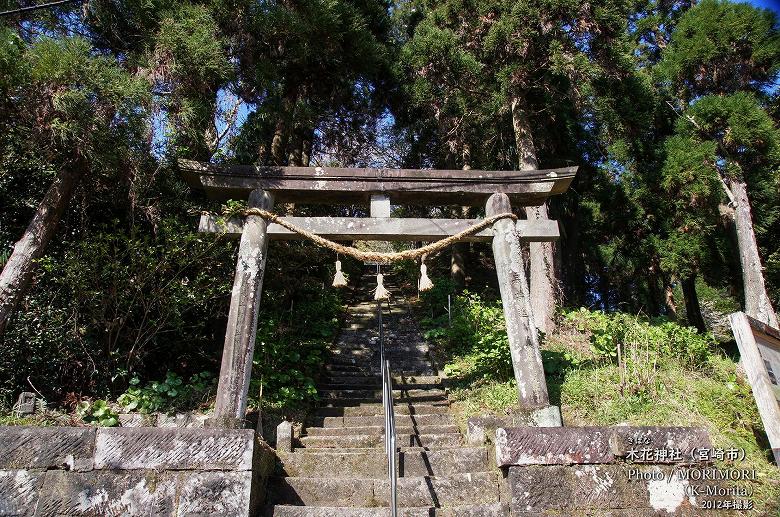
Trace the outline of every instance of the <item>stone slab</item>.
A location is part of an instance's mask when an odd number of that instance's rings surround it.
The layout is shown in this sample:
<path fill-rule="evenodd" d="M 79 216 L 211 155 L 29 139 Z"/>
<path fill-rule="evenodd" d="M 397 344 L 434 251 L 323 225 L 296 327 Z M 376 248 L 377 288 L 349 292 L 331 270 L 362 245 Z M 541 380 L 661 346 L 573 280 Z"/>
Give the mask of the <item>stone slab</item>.
<path fill-rule="evenodd" d="M 601 464 L 627 461 L 633 463 L 662 464 L 685 464 L 696 463 L 695 451 L 713 448 L 708 434 L 704 428 L 684 427 L 635 426 L 614 426 L 608 427 L 519 427 L 496 429 L 496 457 L 498 465 L 504 467 L 512 465 Z M 469 437 L 480 438 L 481 427 L 488 427 L 495 423 L 481 416 L 478 420 L 469 420 Z"/>
<path fill-rule="evenodd" d="M 293 436 L 292 423 L 288 421 L 283 421 L 277 426 L 276 435 L 276 450 L 279 452 L 291 452 L 293 447 Z"/>
<path fill-rule="evenodd" d="M 46 475 L 40 499 L 35 512 L 35 517 L 83 516 L 98 517 L 122 516 L 133 517 L 149 516 L 164 517 L 175 515 L 175 498 L 178 481 L 177 473 L 148 471 L 124 472 L 98 471 L 79 473 L 63 471 L 48 471 Z"/>
<path fill-rule="evenodd" d="M 467 431 L 466 435 L 467 441 L 470 445 L 481 445 L 488 442 L 494 430 L 500 427 L 504 427 L 508 424 L 504 418 L 493 415 L 484 415 L 480 416 L 467 418 Z"/>
<path fill-rule="evenodd" d="M 467 423 L 467 440 L 470 445 L 477 445 L 493 442 L 496 429 L 501 428 L 525 426 L 536 427 L 562 427 L 561 409 L 557 406 L 546 406 L 541 408 L 525 411 L 519 411 L 511 415 L 501 416 L 486 414 L 468 418 Z"/>
<path fill-rule="evenodd" d="M 669 427 L 647 426 L 638 427 L 620 426 L 613 428 L 613 433 L 610 440 L 613 454 L 618 457 L 623 458 L 635 463 L 645 463 L 664 464 L 696 462 L 696 451 L 703 449 L 713 449 L 708 433 L 703 428 L 685 427 Z"/>
<path fill-rule="evenodd" d="M 345 452 L 341 449 L 324 450 L 308 449 L 299 449 L 295 453 L 279 455 L 284 475 L 295 477 L 364 478 L 385 479 L 387 475 L 387 458 L 384 451 L 368 449 L 358 452 Z M 481 447 L 475 448 L 463 448 L 399 452 L 398 457 L 398 477 L 421 476 L 444 476 L 455 475 L 467 472 L 482 472 L 490 470 L 486 449 Z"/>
<path fill-rule="evenodd" d="M 398 508 L 398 517 L 498 517 L 508 515 L 508 506 L 499 503 L 491 504 L 459 506 L 445 508 L 427 507 Z M 270 517 L 386 517 L 388 513 L 387 508 L 366 508 L 332 507 L 282 506 L 274 506 L 269 513 Z"/>
<path fill-rule="evenodd" d="M 87 473 L 77 473 L 62 471 L 49 471 L 45 476 L 45 480 L 35 517 L 66 516 L 200 516 L 223 515 L 234 517 L 249 517 L 251 511 L 252 471 L 235 472 L 211 471 L 207 472 L 138 470 L 134 471 L 95 471 Z"/>
<path fill-rule="evenodd" d="M 114 428 L 98 430 L 95 451 L 95 469 L 127 469 L 224 470 L 248 471 L 252 469 L 254 431 L 250 429 L 145 428 Z"/>
<path fill-rule="evenodd" d="M 528 425 L 538 427 L 560 427 L 563 425 L 560 407 L 552 405 L 537 409 L 531 411 L 528 416 Z"/>
<path fill-rule="evenodd" d="M 120 414 L 119 417 L 120 427 L 154 427 L 157 423 L 157 415 L 151 414 L 152 415 L 136 413 L 129 414 Z"/>
<path fill-rule="evenodd" d="M 436 241 L 458 233 L 482 221 L 478 219 L 434 219 L 375 217 L 369 218 L 325 217 L 283 217 L 284 221 L 290 223 L 331 240 L 403 241 L 401 242 L 424 241 Z M 518 220 L 516 224 L 522 242 L 540 241 L 551 242 L 559 238 L 559 228 L 556 220 Z M 201 215 L 198 231 L 208 233 L 216 233 L 230 237 L 237 237 L 242 233 L 244 222 L 239 218 L 225 219 L 217 215 Z M 268 236 L 274 240 L 284 240 L 299 239 L 299 235 L 276 223 L 268 224 Z M 486 229 L 462 240 L 469 242 L 490 242 L 494 232 L 490 229 Z"/>
<path fill-rule="evenodd" d="M 92 469 L 92 458 L 94 451 L 96 433 L 94 428 L 3 426 L 0 430 L 0 469 L 12 470 L 16 469 L 55 468 L 61 468 L 71 470 L 86 471 Z"/>
<path fill-rule="evenodd" d="M 353 478 L 286 477 L 273 479 L 272 491 L 277 501 L 283 501 L 287 504 L 340 507 L 360 507 L 389 506 L 389 482 L 381 479 Z M 492 472 L 483 472 L 436 477 L 406 477 L 398 479 L 398 505 L 403 507 L 426 506 L 452 506 L 495 502 L 499 496 L 498 476 Z"/>
<path fill-rule="evenodd" d="M 519 427 L 510 429 L 500 428 L 496 430 L 496 459 L 498 466 L 521 465 L 553 465 L 610 463 L 615 459 L 610 447 L 609 438 L 611 434 L 609 428 L 595 427 L 564 428 L 558 427 Z"/>
<path fill-rule="evenodd" d="M 701 511 L 695 507 L 696 499 L 687 494 L 690 490 L 689 485 L 697 482 L 680 479 L 674 466 L 631 466 L 623 464 L 608 465 L 544 466 L 510 467 L 507 479 L 511 496 L 512 515 L 570 515 L 574 514 L 597 515 L 637 515 L 667 515 L 690 516 L 701 515 Z M 646 480 L 629 478 L 630 469 L 637 470 L 657 479 Z"/>
<path fill-rule="evenodd" d="M 417 477 L 399 478 L 397 492 L 399 506 L 441 506 L 446 507 L 459 505 L 491 503 L 497 501 L 499 497 L 499 491 L 498 478 L 494 472 L 483 472 L 481 473 L 467 473 L 450 476 L 432 477 Z M 374 499 L 378 506 L 390 507 L 390 483 L 386 480 L 374 480 Z"/>
<path fill-rule="evenodd" d="M 340 168 L 320 167 L 269 167 L 245 165 L 221 165 L 179 159 L 178 165 L 183 177 L 191 187 L 204 190 L 211 199 L 245 199 L 253 189 L 267 189 L 273 193 L 278 203 L 350 203 L 367 201 L 370 194 L 382 193 L 389 195 L 393 203 L 402 204 L 420 203 L 430 205 L 451 204 L 479 206 L 493 193 L 504 192 L 519 206 L 536 206 L 542 204 L 548 196 L 563 193 L 576 175 L 577 167 L 530 171 L 426 170 Z"/>
<path fill-rule="evenodd" d="M 22 517 L 33 516 L 45 473 L 43 469 L 33 470 L 0 470 L 0 516 L 17 516 Z"/>
<path fill-rule="evenodd" d="M 181 472 L 178 489 L 179 499 L 176 516 L 208 516 L 219 515 L 235 517 L 248 517 L 253 514 L 250 504 L 252 485 L 252 472 L 224 472 L 214 471 L 210 472 Z"/>

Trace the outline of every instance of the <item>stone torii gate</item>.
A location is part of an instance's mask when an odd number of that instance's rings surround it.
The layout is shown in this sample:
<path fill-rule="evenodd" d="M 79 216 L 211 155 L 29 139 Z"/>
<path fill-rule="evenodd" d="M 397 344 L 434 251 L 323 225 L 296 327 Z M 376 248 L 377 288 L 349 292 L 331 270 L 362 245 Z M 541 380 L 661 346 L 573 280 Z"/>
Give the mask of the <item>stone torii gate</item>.
<path fill-rule="evenodd" d="M 529 171 L 354 169 L 317 167 L 227 166 L 180 160 L 179 169 L 190 186 L 204 191 L 209 198 L 217 200 L 248 199 L 248 207 L 272 211 L 274 203 L 334 204 L 364 203 L 370 206 L 370 218 L 318 217 L 284 217 L 286 221 L 331 240 L 434 241 L 453 235 L 481 221 L 473 219 L 390 218 L 390 203 L 432 205 L 485 206 L 486 217 L 511 212 L 512 206 L 539 206 L 550 196 L 565 192 L 575 175 L 577 167 Z M 241 236 L 229 313 L 214 416 L 210 425 L 220 427 L 243 427 L 246 410 L 259 307 L 269 239 L 295 239 L 301 236 L 257 215 L 221 222 L 217 216 L 202 215 L 198 231 Z M 536 331 L 530 307 L 530 297 L 519 243 L 554 241 L 560 236 L 557 222 L 549 220 L 520 220 L 500 219 L 490 228 L 471 236 L 466 240 L 492 243 L 514 372 L 518 388 L 520 407 L 531 410 L 550 406 Z"/>

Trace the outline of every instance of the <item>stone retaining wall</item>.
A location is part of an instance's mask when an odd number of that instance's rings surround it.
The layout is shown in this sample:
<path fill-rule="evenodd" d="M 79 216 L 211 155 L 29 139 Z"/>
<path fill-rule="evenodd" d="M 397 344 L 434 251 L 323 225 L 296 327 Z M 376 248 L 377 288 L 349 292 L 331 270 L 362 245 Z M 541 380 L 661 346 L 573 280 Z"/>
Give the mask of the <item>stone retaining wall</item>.
<path fill-rule="evenodd" d="M 728 488 L 732 482 L 700 479 L 717 473 L 718 469 L 702 458 L 706 451 L 713 451 L 709 436 L 703 429 L 672 427 L 616 427 L 570 427 L 566 428 L 534 427 L 498 428 L 496 432 L 496 462 L 505 472 L 505 488 L 513 516 L 534 517 L 550 515 L 595 515 L 615 517 L 734 515 L 702 509 L 706 501 L 731 500 L 749 501 L 749 496 L 714 497 L 707 490 Z"/>
<path fill-rule="evenodd" d="M 185 428 L 146 428 L 0 427 L 0 516 L 151 516 L 217 515 L 250 516 L 264 498 L 264 481 L 273 469 L 274 453 L 264 442 L 255 439 L 254 430 L 189 429 Z"/>

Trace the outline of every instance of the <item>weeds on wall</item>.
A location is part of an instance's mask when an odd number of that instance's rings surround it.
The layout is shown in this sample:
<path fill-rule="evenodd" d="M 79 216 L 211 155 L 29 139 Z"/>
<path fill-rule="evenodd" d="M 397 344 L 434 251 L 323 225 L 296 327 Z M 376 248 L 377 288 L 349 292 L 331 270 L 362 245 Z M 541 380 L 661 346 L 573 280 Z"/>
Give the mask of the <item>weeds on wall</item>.
<path fill-rule="evenodd" d="M 127 412 L 139 412 L 145 414 L 157 412 L 164 412 L 169 413 L 181 409 L 193 409 L 206 403 L 216 387 L 216 379 L 213 374 L 204 371 L 191 376 L 188 381 L 173 372 L 168 372 L 163 380 L 151 381 L 142 386 L 140 379 L 136 376 L 129 381 L 130 387 L 117 400 L 118 404 Z"/>

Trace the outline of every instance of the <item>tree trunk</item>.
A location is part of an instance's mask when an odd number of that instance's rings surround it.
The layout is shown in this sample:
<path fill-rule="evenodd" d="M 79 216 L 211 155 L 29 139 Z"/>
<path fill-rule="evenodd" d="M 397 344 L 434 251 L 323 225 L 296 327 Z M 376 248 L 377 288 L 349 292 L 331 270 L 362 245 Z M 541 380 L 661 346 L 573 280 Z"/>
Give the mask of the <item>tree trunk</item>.
<path fill-rule="evenodd" d="M 297 98 L 295 93 L 288 93 L 282 100 L 280 113 L 274 131 L 271 147 L 271 159 L 274 165 L 284 165 L 285 159 L 285 152 L 290 135 L 291 121 Z"/>
<path fill-rule="evenodd" d="M 557 254 L 561 256 L 560 279 L 561 285 L 566 287 L 562 295 L 569 304 L 576 306 L 584 305 L 587 297 L 588 288 L 585 279 L 584 261 L 580 248 L 581 234 L 579 209 L 575 208 L 571 217 L 563 221 L 562 228 L 563 240 Z M 579 204 L 575 198 L 574 203 Z"/>
<path fill-rule="evenodd" d="M 302 147 L 302 166 L 306 167 L 310 166 L 313 150 L 314 136 L 314 130 L 310 128 L 306 133 L 303 139 L 301 147 Z"/>
<path fill-rule="evenodd" d="M 451 248 L 451 261 L 450 276 L 457 289 L 462 289 L 465 285 L 466 272 L 465 265 L 464 245 L 461 243 L 455 243 Z"/>
<path fill-rule="evenodd" d="M 557 281 L 555 269 L 554 250 L 552 243 L 531 242 L 529 246 L 530 266 L 530 287 L 532 311 L 537 328 L 540 332 L 547 333 L 553 332 L 555 327 L 554 319 L 557 295 Z M 519 97 L 514 97 L 511 102 L 511 110 L 520 170 L 534 170 L 538 168 L 538 163 L 529 120 L 526 112 L 523 108 L 523 99 Z M 528 219 L 547 220 L 549 215 L 546 203 L 538 207 L 527 207 L 526 212 Z"/>
<path fill-rule="evenodd" d="M 745 313 L 754 318 L 774 328 L 778 328 L 778 320 L 765 286 L 763 271 L 755 236 L 749 200 L 745 183 L 741 181 L 731 181 L 729 185 L 736 201 L 735 222 L 739 255 L 742 272 L 744 297 Z"/>
<path fill-rule="evenodd" d="M 676 321 L 678 318 L 676 303 L 674 297 L 674 292 L 670 282 L 664 280 L 664 303 L 667 317 L 672 321 Z"/>
<path fill-rule="evenodd" d="M 288 166 L 297 166 L 299 167 L 303 165 L 303 150 L 304 132 L 297 123 L 293 129 L 292 129 L 288 144 L 289 151 L 288 158 Z"/>
<path fill-rule="evenodd" d="M 647 313 L 651 316 L 658 316 L 661 312 L 662 303 L 660 301 L 660 291 L 661 289 L 658 274 L 652 273 L 648 277 L 648 304 Z"/>
<path fill-rule="evenodd" d="M 279 118 L 277 121 L 274 132 L 271 145 L 271 160 L 274 165 L 284 165 L 284 157 L 285 139 L 287 131 L 286 127 L 287 125 L 283 114 L 280 114 Z"/>
<path fill-rule="evenodd" d="M 686 308 L 686 314 L 689 325 L 693 326 L 702 333 L 706 332 L 706 326 L 702 315 L 698 297 L 695 286 L 695 274 L 681 280 L 681 285 Z"/>
<path fill-rule="evenodd" d="M 451 248 L 451 263 L 450 276 L 457 289 L 461 290 L 465 287 L 466 279 L 465 243 L 455 243 Z M 469 159 L 470 155 L 467 150 L 468 146 L 464 144 L 463 159 L 463 170 L 472 170 Z M 468 218 L 468 213 L 469 207 L 461 206 L 459 217 Z"/>
<path fill-rule="evenodd" d="M 35 261 L 42 256 L 48 243 L 54 234 L 75 187 L 82 175 L 82 171 L 62 171 L 50 186 L 21 238 L 15 245 L 12 253 L 0 274 L 0 335 L 3 334 L 10 318 L 17 306 L 28 290 L 35 267 Z"/>
<path fill-rule="evenodd" d="M 607 272 L 603 267 L 601 273 L 599 277 L 599 293 L 600 297 L 601 307 L 603 311 L 609 311 L 611 308 L 610 301 L 612 289 L 611 288 L 611 284 Z"/>

